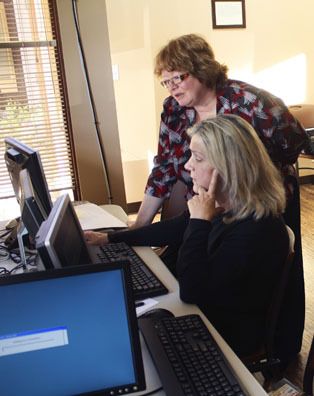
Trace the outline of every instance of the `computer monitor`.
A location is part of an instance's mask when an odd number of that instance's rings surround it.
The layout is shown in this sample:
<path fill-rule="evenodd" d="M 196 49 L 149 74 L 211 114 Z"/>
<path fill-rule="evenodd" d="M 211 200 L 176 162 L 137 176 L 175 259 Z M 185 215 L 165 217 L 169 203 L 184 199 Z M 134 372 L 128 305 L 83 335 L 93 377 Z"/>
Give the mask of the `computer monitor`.
<path fill-rule="evenodd" d="M 35 150 L 23 143 L 13 138 L 10 137 L 5 139 L 5 155 L 4 155 L 6 164 L 10 177 L 15 195 L 20 204 L 20 173 L 22 169 L 27 169 L 34 193 L 34 197 L 43 214 L 47 217 L 51 211 L 52 203 L 40 156 L 39 152 Z"/>
<path fill-rule="evenodd" d="M 92 263 L 92 257 L 85 241 L 82 229 L 68 194 L 63 194 L 56 200 L 48 217 L 41 225 L 36 236 L 35 245 L 44 267 L 50 269 L 72 266 L 77 266 Z"/>
<path fill-rule="evenodd" d="M 0 381 L 1 395 L 19 395 L 46 396 L 87 394 L 122 395 L 145 389 L 145 379 L 138 328 L 132 291 L 130 270 L 127 264 L 115 263 L 111 265 L 91 265 L 20 274 L 9 277 L 0 277 L 0 301 L 4 302 L 1 310 L 0 333 Z"/>
<path fill-rule="evenodd" d="M 31 220 L 30 217 L 32 217 L 38 221 L 42 221 L 40 218 L 46 219 L 51 211 L 52 203 L 47 183 L 43 169 L 39 152 L 19 141 L 10 137 L 5 139 L 5 153 L 4 157 L 16 198 L 21 207 L 23 203 L 21 202 L 22 192 L 22 188 L 21 181 L 27 183 L 25 177 L 21 176 L 21 172 L 26 169 L 27 171 L 33 197 L 32 199 L 33 205 L 24 208 L 28 213 L 24 212 L 24 220 Z M 6 246 L 10 249 L 17 247 L 17 240 L 18 224 L 5 239 Z M 32 238 L 35 236 L 36 229 L 34 227 L 34 222 L 29 223 L 25 225 Z M 33 207 L 34 211 L 35 205 L 38 209 L 37 214 L 29 212 Z M 28 199 L 27 203 L 31 204 L 31 200 Z M 21 209 L 21 216 L 22 214 L 22 207 Z"/>
<path fill-rule="evenodd" d="M 35 194 L 33 188 L 30 178 L 29 173 L 27 169 L 22 169 L 20 173 L 19 181 L 20 189 L 20 208 L 21 216 L 23 223 L 27 230 L 32 242 L 34 242 L 37 233 L 42 223 L 46 218 L 45 212 L 43 211 L 35 198 Z"/>

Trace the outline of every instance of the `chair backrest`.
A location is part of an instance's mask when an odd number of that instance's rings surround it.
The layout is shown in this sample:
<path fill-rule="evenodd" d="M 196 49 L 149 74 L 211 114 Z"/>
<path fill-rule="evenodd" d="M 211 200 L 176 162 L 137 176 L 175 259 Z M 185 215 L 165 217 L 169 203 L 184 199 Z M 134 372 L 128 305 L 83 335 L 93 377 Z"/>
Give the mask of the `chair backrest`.
<path fill-rule="evenodd" d="M 295 248 L 295 237 L 294 233 L 290 227 L 286 225 L 287 233 L 288 231 L 289 241 L 289 248 L 288 259 L 294 254 Z"/>
<path fill-rule="evenodd" d="M 178 215 L 184 211 L 187 207 L 187 204 L 185 196 L 186 192 L 186 185 L 182 181 L 178 180 L 173 187 L 171 194 L 169 199 L 165 201 L 162 207 L 161 214 L 161 221 Z"/>
<path fill-rule="evenodd" d="M 261 350 L 250 356 L 241 357 L 243 361 L 251 372 L 271 373 L 275 378 L 279 373 L 280 360 L 277 356 L 275 348 L 275 344 L 278 325 L 278 321 L 280 316 L 284 295 L 285 295 L 289 277 L 294 257 L 295 236 L 291 228 L 286 226 L 289 238 L 289 249 L 288 254 L 283 266 L 281 274 L 275 289 L 266 319 L 267 325 L 265 337 L 265 343 Z"/>
<path fill-rule="evenodd" d="M 303 383 L 303 389 L 307 396 L 313 396 L 313 390 L 314 380 L 313 382 L 314 376 L 314 337 L 313 337 L 311 346 L 308 357 L 304 374 Z"/>
<path fill-rule="evenodd" d="M 266 340 L 266 356 L 273 358 L 275 354 L 275 344 L 276 330 L 278 325 L 278 321 L 283 300 L 286 289 L 291 268 L 294 257 L 295 249 L 295 237 L 294 233 L 290 227 L 286 225 L 287 230 L 289 238 L 289 251 L 286 259 L 284 265 L 281 275 L 276 288 L 270 308 L 268 316 L 268 322 Z"/>
<path fill-rule="evenodd" d="M 312 128 L 314 128 L 314 105 L 310 104 L 300 104 L 298 105 L 293 105 L 289 106 L 289 110 L 292 114 L 301 124 L 305 129 Z"/>
<path fill-rule="evenodd" d="M 310 104 L 302 104 L 298 105 L 293 105 L 289 106 L 289 110 L 293 116 L 297 119 L 306 131 L 307 138 L 307 142 L 304 144 L 302 152 L 300 154 L 300 158 L 314 159 L 314 105 Z M 296 161 L 296 167 L 297 175 L 300 176 L 299 172 L 301 169 L 310 170 L 314 169 L 312 166 L 307 165 L 300 167 L 298 161 Z M 302 180 L 305 181 L 305 179 Z"/>

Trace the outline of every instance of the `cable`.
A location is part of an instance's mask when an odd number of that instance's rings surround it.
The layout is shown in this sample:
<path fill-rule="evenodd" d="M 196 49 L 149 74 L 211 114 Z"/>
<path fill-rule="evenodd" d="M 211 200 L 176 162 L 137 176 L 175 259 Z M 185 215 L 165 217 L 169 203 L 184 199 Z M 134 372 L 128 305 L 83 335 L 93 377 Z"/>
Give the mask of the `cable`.
<path fill-rule="evenodd" d="M 4 242 L 4 237 L 12 230 L 9 230 L 9 231 L 0 235 L 0 261 L 5 261 L 9 259 L 9 251 L 7 247 Z M 0 232 L 3 231 L 2 229 Z"/>
<path fill-rule="evenodd" d="M 76 31 L 80 53 L 82 59 L 83 67 L 87 85 L 88 93 L 92 109 L 94 120 L 100 151 L 101 156 L 104 175 L 105 183 L 108 193 L 108 203 L 112 205 L 112 198 L 110 185 L 107 171 L 107 167 L 104 148 L 99 127 L 99 122 L 97 114 L 97 111 L 95 103 L 91 85 L 89 75 L 84 49 L 80 32 L 78 17 L 77 0 L 72 0 L 72 7 Z"/>
<path fill-rule="evenodd" d="M 9 275 L 10 273 L 11 272 L 4 267 L 0 267 L 0 275 Z"/>
<path fill-rule="evenodd" d="M 0 247 L 0 261 L 5 261 L 9 259 L 9 253 L 5 247 L 1 246 Z"/>
<path fill-rule="evenodd" d="M 0 262 L 10 261 L 16 264 L 13 268 L 9 269 L 3 266 L 0 266 L 0 276 L 6 275 L 10 275 L 19 269 L 23 268 L 24 272 L 29 270 L 29 267 L 32 267 L 34 271 L 34 269 L 37 265 L 36 261 L 38 254 L 36 250 L 26 247 L 25 249 L 26 261 L 26 265 L 22 264 L 21 256 L 19 248 L 9 249 L 4 242 L 4 237 L 13 230 L 0 229 Z"/>
<path fill-rule="evenodd" d="M 5 229 L 1 229 L 3 230 L 0 230 L 1 234 L 0 235 L 0 239 L 2 239 L 6 236 L 11 233 L 12 229 L 7 229 L 9 230 Z"/>

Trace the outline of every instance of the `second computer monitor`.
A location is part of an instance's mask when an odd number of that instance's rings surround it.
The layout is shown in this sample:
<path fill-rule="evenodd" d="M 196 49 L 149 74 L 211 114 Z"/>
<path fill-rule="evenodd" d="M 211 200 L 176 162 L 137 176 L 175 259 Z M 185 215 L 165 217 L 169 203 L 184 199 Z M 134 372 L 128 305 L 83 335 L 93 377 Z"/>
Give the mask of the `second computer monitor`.
<path fill-rule="evenodd" d="M 35 150 L 23 143 L 13 138 L 5 138 L 5 160 L 16 198 L 20 204 L 21 196 L 20 173 L 23 169 L 27 169 L 34 193 L 34 197 L 40 209 L 46 218 L 49 214 L 52 207 L 52 203 L 50 195 L 39 152 Z"/>
<path fill-rule="evenodd" d="M 41 225 L 36 237 L 36 248 L 46 269 L 52 269 L 93 263 L 88 248 L 84 239 L 84 235 L 72 204 L 68 195 L 64 194 L 57 199 L 47 219 Z"/>

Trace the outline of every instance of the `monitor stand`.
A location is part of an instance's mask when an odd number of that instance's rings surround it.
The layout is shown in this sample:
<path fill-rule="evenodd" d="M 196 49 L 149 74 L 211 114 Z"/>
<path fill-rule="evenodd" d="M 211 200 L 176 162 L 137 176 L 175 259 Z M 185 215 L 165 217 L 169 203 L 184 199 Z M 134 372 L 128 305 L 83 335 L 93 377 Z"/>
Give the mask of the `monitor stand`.
<path fill-rule="evenodd" d="M 20 221 L 20 223 L 18 227 L 17 237 L 18 247 L 20 254 L 21 261 L 20 264 L 21 266 L 22 264 L 23 272 L 45 271 L 45 268 L 40 259 L 38 255 L 37 254 L 36 265 L 34 268 L 30 268 L 27 264 L 27 261 L 25 251 L 25 240 L 29 242 L 29 235 L 27 230 L 22 221 Z"/>
<path fill-rule="evenodd" d="M 28 270 L 27 269 L 27 262 L 26 257 L 24 244 L 23 237 L 24 235 L 28 235 L 27 231 L 22 221 L 20 221 L 19 225 L 16 227 L 18 228 L 17 233 L 17 239 L 19 251 L 20 253 L 21 263 L 20 263 L 23 267 L 24 271 Z"/>

